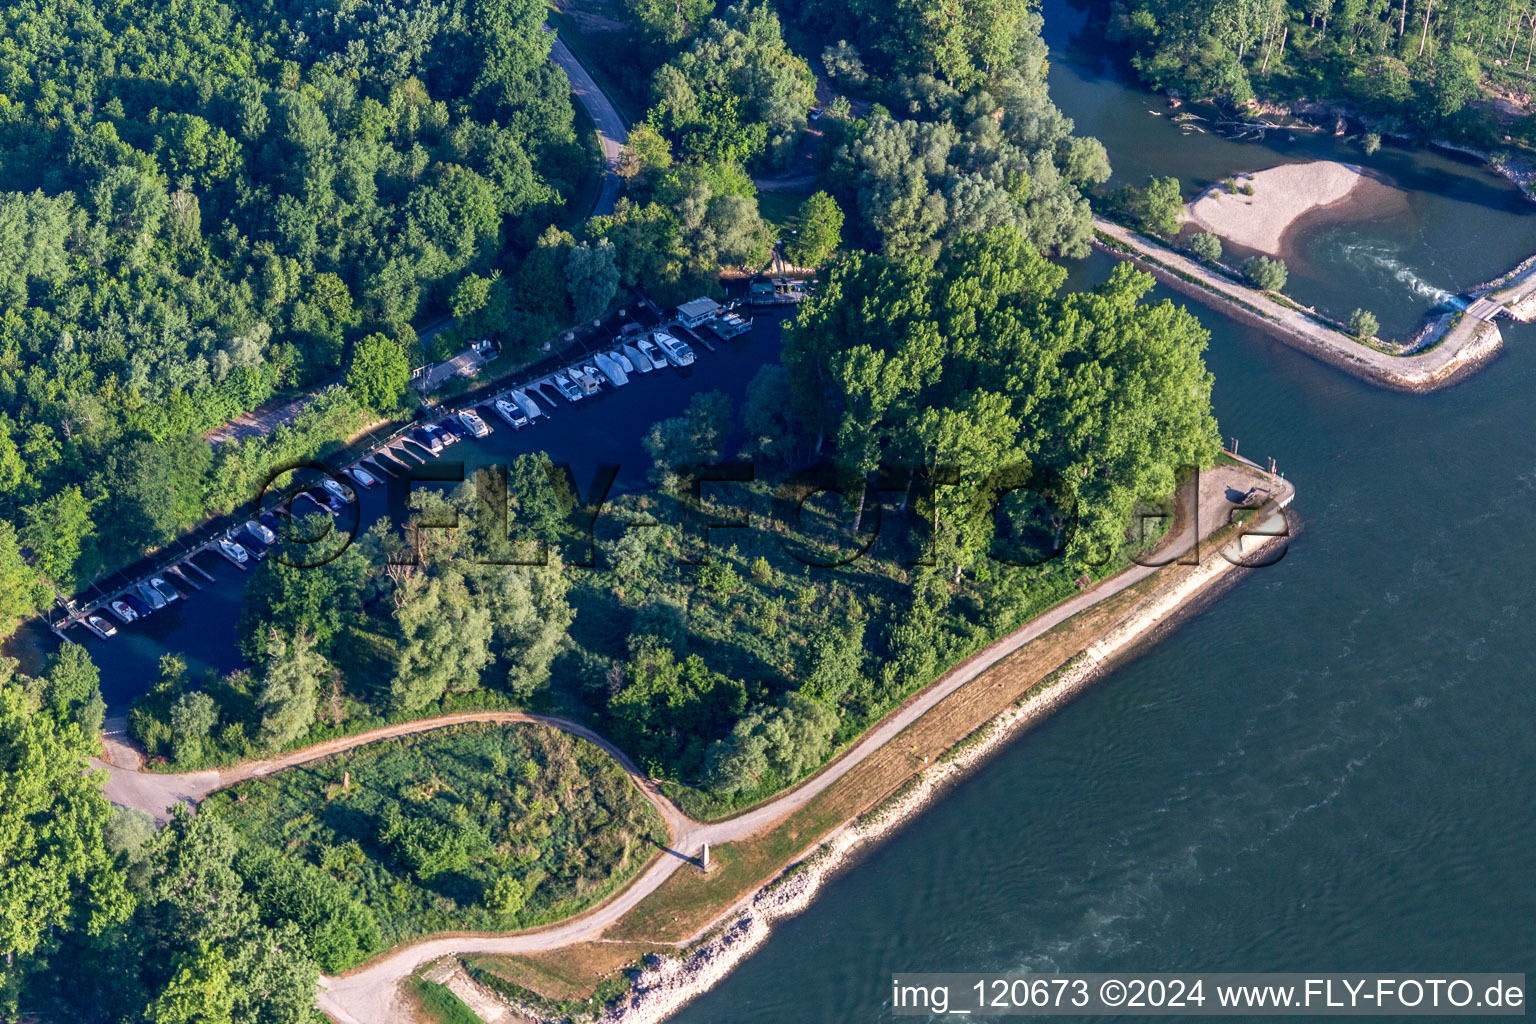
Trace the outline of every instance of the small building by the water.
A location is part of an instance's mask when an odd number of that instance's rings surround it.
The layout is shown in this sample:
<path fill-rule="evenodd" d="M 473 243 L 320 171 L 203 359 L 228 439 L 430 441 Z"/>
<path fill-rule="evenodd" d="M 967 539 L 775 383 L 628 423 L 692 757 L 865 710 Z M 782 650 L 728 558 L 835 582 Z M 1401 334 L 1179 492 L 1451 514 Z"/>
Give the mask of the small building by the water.
<path fill-rule="evenodd" d="M 707 297 L 701 297 L 681 304 L 677 310 L 677 318 L 680 323 L 691 328 L 699 326 L 713 319 L 719 314 L 721 307 L 719 303 Z"/>

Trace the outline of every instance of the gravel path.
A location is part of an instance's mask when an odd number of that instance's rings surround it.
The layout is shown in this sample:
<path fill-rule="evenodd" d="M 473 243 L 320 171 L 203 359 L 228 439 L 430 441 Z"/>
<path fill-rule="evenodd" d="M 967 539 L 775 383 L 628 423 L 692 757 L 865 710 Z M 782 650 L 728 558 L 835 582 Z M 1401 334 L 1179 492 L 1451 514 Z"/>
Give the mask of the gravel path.
<path fill-rule="evenodd" d="M 629 887 L 605 903 L 576 918 L 548 928 L 507 935 L 455 935 L 438 937 L 398 949 L 344 977 L 323 979 L 319 1007 L 341 1024 L 368 1024 L 395 1019 L 393 1007 L 399 983 L 423 965 L 442 957 L 475 953 L 512 954 L 540 952 L 595 939 L 658 888 L 680 867 L 692 865 L 704 842 L 716 845 L 745 839 L 805 805 L 948 696 L 1002 660 L 1072 616 L 1119 593 L 1158 571 L 1138 564 L 1051 610 L 971 657 L 897 709 L 827 767 L 795 789 L 737 817 L 718 823 L 695 822 L 673 808 L 667 824 L 676 824 L 672 849 L 660 857 Z M 1202 475 L 1199 516 L 1202 537 L 1226 525 L 1235 501 L 1255 483 L 1254 473 L 1221 466 Z M 1172 543 L 1165 558 L 1187 549 L 1193 532 L 1186 528 Z M 1292 490 L 1283 480 L 1275 485 L 1275 497 L 1286 502 Z"/>

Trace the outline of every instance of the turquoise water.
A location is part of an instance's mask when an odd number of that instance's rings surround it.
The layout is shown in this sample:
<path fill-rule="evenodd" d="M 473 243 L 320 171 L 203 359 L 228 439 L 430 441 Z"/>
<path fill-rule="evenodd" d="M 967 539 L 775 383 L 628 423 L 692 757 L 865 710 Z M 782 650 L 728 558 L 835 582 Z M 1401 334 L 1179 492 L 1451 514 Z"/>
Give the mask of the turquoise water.
<path fill-rule="evenodd" d="M 1506 354 L 1477 376 L 1447 391 L 1418 397 L 1373 389 L 1211 311 L 1191 306 L 1210 330 L 1217 418 L 1247 456 L 1274 456 L 1297 488 L 1304 530 L 1280 564 L 1250 574 L 1229 593 L 1001 754 L 837 879 L 724 982 L 674 1018 L 680 1024 L 888 1020 L 892 972 L 1043 970 L 1513 970 L 1536 968 L 1536 708 L 1531 635 L 1536 612 L 1536 438 L 1529 411 L 1536 384 L 1536 326 L 1505 324 Z M 1386 149 L 1379 164 L 1423 189 L 1394 220 L 1328 225 L 1306 243 L 1311 268 L 1294 275 L 1292 293 L 1328 308 L 1368 304 L 1411 325 L 1433 302 L 1397 270 L 1447 290 L 1483 279 L 1536 250 L 1536 210 L 1488 173 L 1449 158 Z M 1047 4 L 1053 95 L 1085 131 L 1101 136 L 1121 173 L 1134 180 L 1155 169 L 1199 184 L 1238 170 L 1327 154 L 1333 139 L 1247 143 L 1168 135 L 1162 102 L 1080 63 L 1051 26 L 1075 15 Z M 1079 283 L 1104 275 L 1110 261 L 1098 256 L 1077 269 Z"/>

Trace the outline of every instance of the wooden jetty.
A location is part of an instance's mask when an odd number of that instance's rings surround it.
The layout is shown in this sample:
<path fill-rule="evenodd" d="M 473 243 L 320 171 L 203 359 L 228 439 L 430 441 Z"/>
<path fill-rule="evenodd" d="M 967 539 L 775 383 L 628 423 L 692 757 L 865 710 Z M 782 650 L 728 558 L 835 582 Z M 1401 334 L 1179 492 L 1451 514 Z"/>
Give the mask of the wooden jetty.
<path fill-rule="evenodd" d="M 207 548 L 192 552 L 179 564 L 186 569 L 201 575 L 208 583 L 212 584 L 217 582 L 216 578 L 195 563 L 193 558 Z M 182 572 L 185 579 L 186 573 Z"/>
<path fill-rule="evenodd" d="M 244 562 L 239 561 L 225 552 L 218 542 L 214 541 L 205 546 L 204 550 L 211 549 L 243 572 L 249 571 L 248 560 Z"/>
<path fill-rule="evenodd" d="M 165 571 L 168 575 L 174 575 L 180 580 L 196 590 L 202 589 L 202 585 L 189 577 L 182 569 L 179 563 L 167 567 Z"/>

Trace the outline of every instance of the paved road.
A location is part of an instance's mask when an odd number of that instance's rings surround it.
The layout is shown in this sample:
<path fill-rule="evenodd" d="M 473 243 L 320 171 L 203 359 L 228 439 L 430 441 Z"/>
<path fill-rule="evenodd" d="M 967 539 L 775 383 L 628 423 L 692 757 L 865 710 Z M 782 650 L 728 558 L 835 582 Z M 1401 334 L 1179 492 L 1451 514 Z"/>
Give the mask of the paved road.
<path fill-rule="evenodd" d="M 551 57 L 567 74 L 574 94 L 596 125 L 606 166 L 603 186 L 592 211 L 593 216 L 609 214 L 613 211 L 620 187 L 618 171 L 619 160 L 628 139 L 625 122 L 591 76 L 557 34 L 551 50 Z"/>

